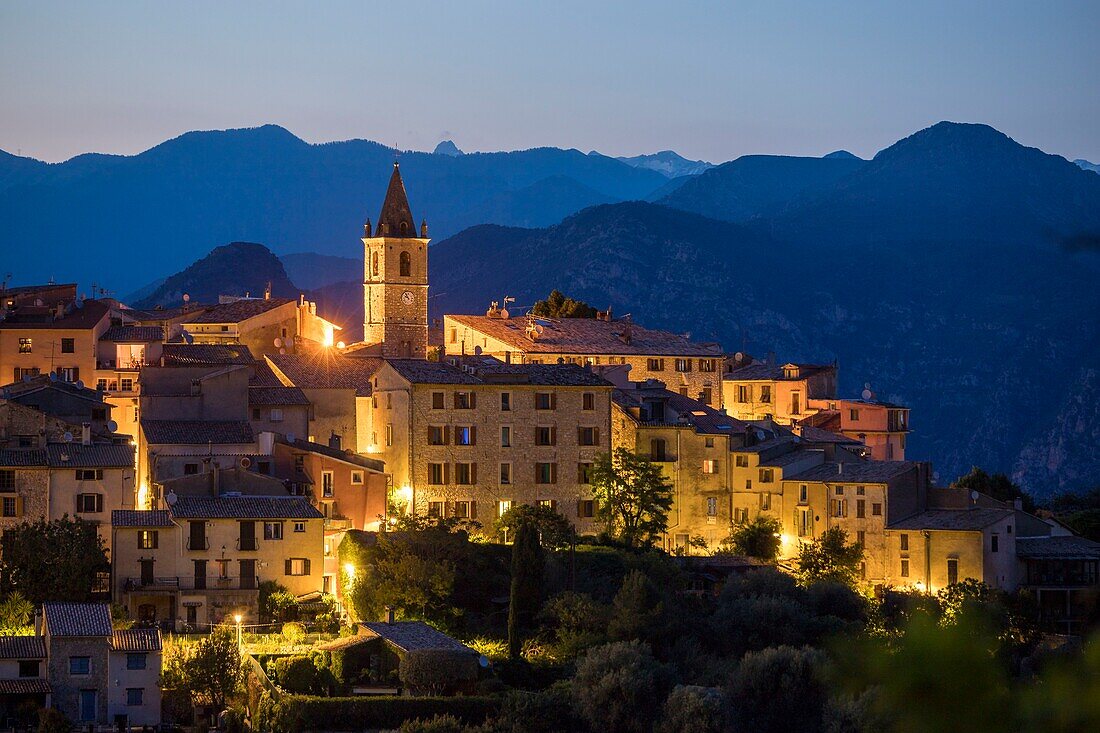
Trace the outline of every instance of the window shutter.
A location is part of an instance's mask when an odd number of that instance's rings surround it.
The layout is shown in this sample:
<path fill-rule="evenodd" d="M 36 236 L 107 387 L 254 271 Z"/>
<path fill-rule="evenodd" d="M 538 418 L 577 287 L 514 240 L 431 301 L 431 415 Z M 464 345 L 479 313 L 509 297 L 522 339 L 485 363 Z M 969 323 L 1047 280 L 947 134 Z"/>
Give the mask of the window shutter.
<path fill-rule="evenodd" d="M 292 562 L 290 558 L 285 559 L 284 566 L 284 573 L 286 576 L 290 576 L 292 572 Z"/>
<path fill-rule="evenodd" d="M 557 500 L 551 500 L 550 505 L 550 506 L 553 511 L 557 512 L 558 504 Z"/>
<path fill-rule="evenodd" d="M 535 445 L 539 445 L 539 434 L 540 428 L 536 426 L 534 429 L 534 443 Z"/>
<path fill-rule="evenodd" d="M 15 517 L 22 517 L 24 509 L 24 498 L 21 496 L 17 496 L 15 499 Z"/>
<path fill-rule="evenodd" d="M 443 484 L 450 484 L 450 463 L 443 463 Z"/>
<path fill-rule="evenodd" d="M 470 502 L 470 519 L 477 519 L 477 503 L 475 499 Z M 475 476 L 476 474 L 476 463 L 475 465 Z"/>
<path fill-rule="evenodd" d="M 103 494 L 96 494 L 95 505 L 96 512 L 103 512 Z"/>
<path fill-rule="evenodd" d="M 443 439 L 442 441 L 444 445 L 448 445 L 450 442 L 450 436 L 451 426 L 445 424 L 442 428 L 442 433 Z"/>
<path fill-rule="evenodd" d="M 551 410 L 556 410 L 557 404 L 557 392 L 551 392 L 550 397 L 550 404 Z"/>
<path fill-rule="evenodd" d="M 477 393 L 471 390 L 469 394 L 469 404 L 471 409 L 476 409 L 476 397 Z"/>
<path fill-rule="evenodd" d="M 151 531 L 152 539 L 152 548 L 156 550 L 159 546 L 159 531 L 153 530 Z"/>
<path fill-rule="evenodd" d="M 600 442 L 600 432 L 599 427 L 593 428 L 594 444 L 599 446 Z"/>
<path fill-rule="evenodd" d="M 79 373 L 79 367 L 72 367 L 72 380 L 74 383 L 80 380 Z"/>
<path fill-rule="evenodd" d="M 470 464 L 470 480 L 471 484 L 477 484 L 477 465 L 479 465 L 475 462 Z"/>
<path fill-rule="evenodd" d="M 581 513 L 582 501 L 578 499 L 576 503 L 576 515 L 579 519 L 581 517 Z"/>
<path fill-rule="evenodd" d="M 578 426 L 577 431 L 577 445 L 583 445 L 584 443 L 583 439 L 584 429 L 583 427 Z"/>
<path fill-rule="evenodd" d="M 550 429 L 550 445 L 556 445 L 556 426 L 552 426 Z"/>
<path fill-rule="evenodd" d="M 307 557 L 304 561 L 304 575 L 311 575 L 311 560 Z"/>
<path fill-rule="evenodd" d="M 557 483 L 557 463 L 550 463 L 550 483 L 555 484 Z M 552 505 L 557 502 L 553 502 L 552 504 Z"/>
<path fill-rule="evenodd" d="M 847 499 L 842 500 L 842 512 L 844 517 L 848 517 L 848 505 L 849 503 Z"/>
<path fill-rule="evenodd" d="M 475 425 L 471 427 L 470 438 L 470 445 L 476 445 L 477 439 L 476 441 L 477 435 L 477 426 Z"/>

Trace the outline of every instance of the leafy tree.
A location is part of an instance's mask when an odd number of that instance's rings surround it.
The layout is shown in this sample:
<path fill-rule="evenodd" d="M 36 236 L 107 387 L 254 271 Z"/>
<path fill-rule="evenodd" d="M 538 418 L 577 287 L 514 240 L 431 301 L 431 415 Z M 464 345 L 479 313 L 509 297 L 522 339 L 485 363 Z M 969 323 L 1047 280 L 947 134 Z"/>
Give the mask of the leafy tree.
<path fill-rule="evenodd" d="M 822 721 L 829 694 L 822 677 L 825 654 L 815 649 L 780 646 L 746 654 L 732 676 L 726 692 L 728 699 L 736 702 L 730 713 L 734 720 L 734 730 L 754 731 L 754 733 L 783 733 L 794 730 L 816 731 L 822 729 Z"/>
<path fill-rule="evenodd" d="M 533 521 L 525 521 L 518 524 L 513 549 L 511 567 L 511 581 L 508 624 L 509 651 L 511 658 L 518 659 L 521 654 L 523 642 L 529 635 L 534 625 L 535 617 L 540 607 L 545 563 L 537 526 Z"/>
<path fill-rule="evenodd" d="M 665 703 L 661 721 L 656 729 L 657 733 L 724 733 L 728 726 L 725 701 L 722 691 L 716 688 L 684 685 L 678 685 L 673 689 Z"/>
<path fill-rule="evenodd" d="M 597 310 L 586 303 L 566 296 L 555 288 L 546 299 L 537 301 L 531 310 L 532 315 L 556 318 L 596 318 Z"/>
<path fill-rule="evenodd" d="M 453 690 L 458 686 L 471 683 L 477 679 L 479 666 L 476 658 L 466 653 L 433 649 L 429 650 L 414 650 L 406 653 L 400 658 L 399 673 L 401 682 L 415 693 L 437 696 Z"/>
<path fill-rule="evenodd" d="M 730 535 L 724 544 L 735 554 L 755 558 L 769 562 L 773 562 L 778 556 L 781 543 L 781 525 L 776 518 L 765 515 L 759 515 L 750 522 L 739 525 L 732 530 Z"/>
<path fill-rule="evenodd" d="M 31 622 L 36 607 L 21 593 L 16 591 L 9 594 L 0 604 L 0 636 L 21 635 L 25 633 Z"/>
<path fill-rule="evenodd" d="M 638 640 L 647 640 L 660 633 L 660 622 L 665 612 L 664 600 L 645 573 L 639 570 L 632 570 L 624 578 L 621 586 L 612 603 L 611 616 L 606 630 L 611 639 L 623 641 Z"/>
<path fill-rule="evenodd" d="M 515 539 L 520 524 L 531 523 L 535 526 L 539 534 L 542 546 L 549 549 L 557 549 L 569 545 L 573 536 L 573 528 L 569 520 L 549 506 L 517 505 L 505 512 L 496 522 L 496 532 L 502 539 L 506 530 L 508 538 Z"/>
<path fill-rule="evenodd" d="M 539 615 L 554 632 L 558 645 L 557 652 L 560 657 L 568 659 L 574 658 L 582 651 L 606 640 L 608 613 L 606 605 L 595 601 L 588 594 L 566 591 L 548 600 Z"/>
<path fill-rule="evenodd" d="M 668 528 L 668 513 L 672 505 L 672 486 L 658 465 L 631 451 L 620 447 L 610 453 L 600 454 L 593 468 L 593 492 L 599 500 L 599 516 L 607 525 L 608 533 L 616 537 L 629 547 L 652 546 Z"/>
<path fill-rule="evenodd" d="M 182 667 L 184 687 L 190 690 L 194 700 L 210 704 L 217 713 L 224 709 L 227 698 L 237 692 L 244 679 L 242 661 L 234 630 L 224 626 L 218 626 L 197 642 Z"/>
<path fill-rule="evenodd" d="M 1095 541 L 1100 541 L 1100 486 L 1087 492 L 1076 494 L 1066 493 L 1053 497 L 1049 503 L 1049 508 L 1057 519 L 1082 536 Z"/>
<path fill-rule="evenodd" d="M 279 686 L 292 693 L 315 695 L 321 695 L 325 693 L 327 688 L 327 681 L 326 677 L 310 658 L 305 656 L 288 656 L 277 658 L 272 665 L 272 669 L 275 680 Z"/>
<path fill-rule="evenodd" d="M 859 543 L 847 544 L 847 534 L 843 529 L 834 526 L 828 529 L 816 540 L 801 544 L 798 557 L 799 574 L 804 583 L 827 581 L 839 582 L 851 586 L 855 586 L 860 562 L 863 557 L 863 548 Z"/>
<path fill-rule="evenodd" d="M 1031 512 L 1035 510 L 1034 499 L 1004 473 L 989 474 L 979 467 L 975 466 L 967 474 L 961 477 L 950 485 L 954 488 L 960 488 L 980 492 L 1000 501 L 1011 502 L 1017 499 L 1022 500 L 1024 510 Z"/>
<path fill-rule="evenodd" d="M 258 585 L 259 595 L 258 601 L 260 618 L 265 621 L 272 622 L 288 621 L 296 617 L 298 602 L 296 597 L 284 586 L 276 581 L 264 581 Z"/>
<path fill-rule="evenodd" d="M 73 726 L 64 714 L 55 708 L 41 708 L 38 712 L 38 733 L 71 733 Z"/>
<path fill-rule="evenodd" d="M 364 543 L 349 533 L 341 544 L 339 556 L 342 563 L 355 568 L 354 576 L 345 578 L 345 596 L 354 617 L 358 619 L 376 619 L 381 617 L 386 607 L 390 605 L 401 617 L 427 619 L 444 626 L 452 623 L 458 612 L 452 603 L 459 546 L 466 543 L 465 533 L 452 533 L 441 526 L 418 532 L 380 533 L 373 544 Z"/>
<path fill-rule="evenodd" d="M 504 696 L 499 714 L 485 728 L 485 733 L 572 733 L 585 730 L 584 721 L 579 719 L 575 708 L 570 686 L 566 683 L 560 683 L 538 692 L 516 691 Z"/>
<path fill-rule="evenodd" d="M 637 641 L 613 643 L 591 649 L 578 664 L 574 680 L 574 692 L 580 714 L 593 729 L 610 733 L 647 733 L 652 730 L 660 715 L 670 684 L 670 670 L 654 658 L 648 645 Z"/>
<path fill-rule="evenodd" d="M 96 525 L 79 518 L 71 519 L 67 515 L 60 519 L 25 522 L 5 530 L 0 541 L 0 589 L 7 593 L 18 591 L 36 605 L 49 601 L 85 602 L 90 600 L 99 574 L 110 571 L 104 543 L 98 533 Z M 43 568 L 49 568 L 49 572 L 43 572 Z"/>

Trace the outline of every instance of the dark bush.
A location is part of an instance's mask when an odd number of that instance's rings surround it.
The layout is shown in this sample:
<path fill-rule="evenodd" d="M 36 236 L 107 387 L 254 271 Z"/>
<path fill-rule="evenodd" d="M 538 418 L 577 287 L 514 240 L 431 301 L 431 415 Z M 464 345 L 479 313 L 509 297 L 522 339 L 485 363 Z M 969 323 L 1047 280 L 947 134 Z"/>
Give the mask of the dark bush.
<path fill-rule="evenodd" d="M 785 733 L 793 730 L 820 731 L 829 694 L 822 679 L 823 653 L 813 649 L 782 646 L 746 654 L 732 676 L 727 689 L 727 696 L 732 705 L 731 715 L 735 730 L 757 733 Z"/>
<path fill-rule="evenodd" d="M 275 683 L 290 693 L 320 695 L 326 692 L 325 677 L 310 658 L 303 656 L 288 656 L 275 659 L 271 666 Z"/>
<path fill-rule="evenodd" d="M 579 663 L 574 680 L 574 692 L 580 714 L 593 729 L 610 733 L 646 733 L 652 730 L 670 687 L 671 670 L 654 659 L 648 645 L 637 641 L 613 643 L 591 649 Z"/>
<path fill-rule="evenodd" d="M 459 697 L 431 698 L 419 697 L 324 698 L 295 695 L 284 695 L 277 701 L 267 698 L 262 702 L 256 719 L 272 733 L 301 733 L 305 731 L 360 731 L 368 729 L 396 729 L 407 721 L 429 718 L 440 715 L 451 715 L 466 725 L 480 725 L 499 710 L 500 700 L 495 698 L 477 697 Z"/>

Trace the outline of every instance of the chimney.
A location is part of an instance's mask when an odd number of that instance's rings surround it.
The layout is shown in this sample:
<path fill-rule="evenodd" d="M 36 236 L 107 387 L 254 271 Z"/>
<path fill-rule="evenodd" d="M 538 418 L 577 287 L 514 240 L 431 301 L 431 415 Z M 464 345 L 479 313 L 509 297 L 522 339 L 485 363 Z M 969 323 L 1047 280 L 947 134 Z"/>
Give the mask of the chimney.
<path fill-rule="evenodd" d="M 386 605 L 384 609 L 384 614 L 383 621 L 388 624 L 395 624 L 395 612 L 394 607 L 390 605 Z"/>
<path fill-rule="evenodd" d="M 1013 508 L 1017 511 L 1023 511 L 1023 502 L 1021 498 L 1014 498 L 1013 501 Z"/>
<path fill-rule="evenodd" d="M 341 436 L 333 432 L 330 435 L 328 443 L 329 447 L 336 450 L 342 450 L 341 445 L 342 441 Z"/>
<path fill-rule="evenodd" d="M 34 634 L 39 637 L 42 633 L 42 627 L 43 617 L 41 611 L 39 611 L 34 614 L 33 622 L 34 626 Z"/>
<path fill-rule="evenodd" d="M 91 440 L 91 424 L 88 422 L 84 422 L 82 426 L 81 443 L 84 445 L 90 445 L 92 441 Z"/>
<path fill-rule="evenodd" d="M 270 300 L 271 296 L 272 285 L 271 281 L 268 281 L 265 288 L 264 293 L 264 300 Z"/>

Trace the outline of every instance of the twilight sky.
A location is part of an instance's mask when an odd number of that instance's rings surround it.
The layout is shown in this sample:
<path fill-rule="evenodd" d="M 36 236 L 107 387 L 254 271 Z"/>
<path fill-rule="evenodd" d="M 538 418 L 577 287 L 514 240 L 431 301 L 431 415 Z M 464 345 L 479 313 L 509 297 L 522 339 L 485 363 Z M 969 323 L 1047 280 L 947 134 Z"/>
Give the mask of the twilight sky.
<path fill-rule="evenodd" d="M 6 0 L 0 4 L 0 149 L 55 162 L 86 151 L 132 154 L 189 130 L 279 124 L 311 143 L 362 137 L 408 149 L 432 149 L 441 138 L 452 138 L 464 150 L 504 150 L 549 145 L 625 155 L 671 148 L 689 157 L 721 162 L 747 153 L 823 154 L 842 147 L 866 157 L 900 138 L 942 119 L 989 123 L 1020 142 L 1068 157 L 1100 161 L 1100 1 L 936 1 L 730 2 L 555 0 L 544 2 L 277 2 L 66 2 Z"/>

